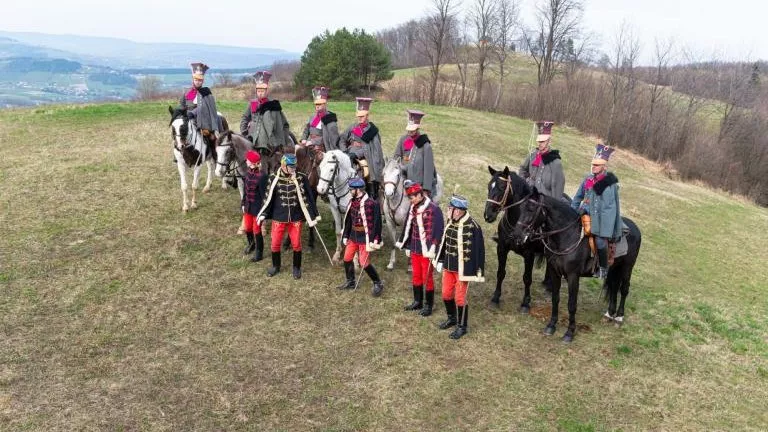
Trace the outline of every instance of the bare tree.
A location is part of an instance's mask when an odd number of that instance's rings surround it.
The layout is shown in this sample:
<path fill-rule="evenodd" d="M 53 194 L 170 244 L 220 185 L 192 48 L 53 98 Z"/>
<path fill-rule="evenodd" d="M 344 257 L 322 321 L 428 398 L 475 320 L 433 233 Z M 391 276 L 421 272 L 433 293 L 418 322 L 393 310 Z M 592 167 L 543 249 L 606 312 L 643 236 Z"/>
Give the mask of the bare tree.
<path fill-rule="evenodd" d="M 137 91 L 137 96 L 136 96 L 138 100 L 151 100 L 157 97 L 161 94 L 161 89 L 162 83 L 161 79 L 157 76 L 153 75 L 148 75 L 143 77 L 138 80 Z"/>
<path fill-rule="evenodd" d="M 617 109 L 621 108 L 620 103 L 623 96 L 627 95 L 631 98 L 634 97 L 634 91 L 637 80 L 635 73 L 635 66 L 639 56 L 640 50 L 640 42 L 632 27 L 627 21 L 623 21 L 615 37 L 610 58 L 609 69 L 609 80 L 611 92 L 611 111 L 606 138 L 609 143 L 614 142 L 614 128 L 617 115 Z"/>
<path fill-rule="evenodd" d="M 538 86 L 540 87 L 550 83 L 559 70 L 559 58 L 557 50 L 563 48 L 568 39 L 574 39 L 579 35 L 583 8 L 582 0 L 542 0 L 536 8 L 536 27 L 532 30 L 527 31 L 524 37 L 530 54 L 537 66 L 538 78 Z"/>
<path fill-rule="evenodd" d="M 669 74 L 668 66 L 674 55 L 674 43 L 673 39 L 661 40 L 657 38 L 655 41 L 654 60 L 654 67 L 645 81 L 649 83 L 650 103 L 648 117 L 644 133 L 644 142 L 648 143 L 652 143 L 655 137 L 656 115 L 656 108 L 660 99 L 668 87 L 662 84 L 669 79 L 665 76 Z"/>
<path fill-rule="evenodd" d="M 450 34 L 450 28 L 455 22 L 455 11 L 458 5 L 458 0 L 432 0 L 432 5 L 430 13 L 422 22 L 422 37 L 420 37 L 420 51 L 429 61 L 430 74 L 429 97 L 429 104 L 434 106 L 436 99 L 436 94 L 438 81 L 441 67 L 449 45 L 447 39 Z"/>
<path fill-rule="evenodd" d="M 466 89 L 468 78 L 469 63 L 473 53 L 470 43 L 470 39 L 468 33 L 468 20 L 465 19 L 460 26 L 456 26 L 457 34 L 451 45 L 452 51 L 451 56 L 456 63 L 459 74 L 460 86 L 460 93 L 457 105 L 464 106 L 466 99 Z"/>
<path fill-rule="evenodd" d="M 498 62 L 499 68 L 498 74 L 499 78 L 497 94 L 493 106 L 493 110 L 497 111 L 503 94 L 504 84 L 504 80 L 509 72 L 505 68 L 507 59 L 514 46 L 515 36 L 518 30 L 519 24 L 519 0 L 498 0 L 497 7 L 497 22 L 494 40 L 494 53 Z"/>
<path fill-rule="evenodd" d="M 496 0 L 474 0 L 470 8 L 469 15 L 470 20 L 474 29 L 475 37 L 476 59 L 478 66 L 475 97 L 475 106 L 480 108 L 482 101 L 482 97 L 484 82 L 485 71 L 489 64 L 494 47 L 492 38 L 496 25 Z"/>

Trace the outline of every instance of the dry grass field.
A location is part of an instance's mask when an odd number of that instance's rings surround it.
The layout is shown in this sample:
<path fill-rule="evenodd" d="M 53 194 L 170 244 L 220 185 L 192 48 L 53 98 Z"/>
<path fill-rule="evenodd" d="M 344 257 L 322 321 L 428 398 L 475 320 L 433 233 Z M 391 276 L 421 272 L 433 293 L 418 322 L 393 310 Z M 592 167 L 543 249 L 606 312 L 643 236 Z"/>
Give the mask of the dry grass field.
<path fill-rule="evenodd" d="M 411 292 L 403 253 L 394 272 L 385 272 L 386 252 L 374 257 L 386 284 L 384 296 L 372 299 L 366 278 L 357 292 L 340 292 L 334 288 L 343 279 L 341 267 L 330 268 L 320 247 L 305 257 L 304 278 L 298 283 L 285 271 L 273 279 L 266 278 L 267 261 L 254 265 L 240 255 L 245 239 L 234 234 L 240 217 L 237 192 L 216 188 L 199 199 L 199 209 L 182 215 L 178 177 L 171 155 L 166 102 L 55 107 L 0 111 L 0 326 L 0 430 L 70 431 L 75 430 L 146 431 L 227 430 L 341 431 L 364 430 L 441 431 L 768 430 L 768 210 L 716 191 L 667 179 L 658 165 L 619 149 L 611 165 L 621 180 L 623 212 L 636 221 L 645 235 L 629 298 L 625 326 L 619 329 L 600 322 L 605 308 L 597 282 L 583 278 L 577 319 L 581 327 L 572 345 L 561 344 L 562 324 L 554 338 L 541 335 L 550 302 L 536 284 L 532 315 L 519 315 L 521 258 L 511 256 L 501 309 L 487 305 L 495 284 L 496 251 L 488 241 L 487 283 L 470 285 L 471 332 L 457 343 L 436 327 L 445 314 L 438 300 L 435 315 L 426 319 L 401 311 Z M 489 238 L 495 228 L 481 221 L 489 166 L 517 165 L 525 154 L 531 130 L 530 122 L 504 116 L 442 107 L 422 107 L 428 114 L 423 124 L 435 145 L 437 165 L 450 189 L 458 183 Z M 568 192 L 572 194 L 589 166 L 594 140 L 566 127 L 556 127 L 554 144 L 564 155 Z M 405 104 L 373 103 L 372 120 L 381 128 L 386 153 L 391 153 L 405 123 Z M 311 111 L 309 103 L 285 103 L 286 112 L 296 133 Z M 226 101 L 219 103 L 232 125 L 238 124 L 244 102 Z M 344 125 L 353 120 L 353 103 L 331 103 Z M 333 238 L 328 207 L 320 203 L 325 242 Z"/>

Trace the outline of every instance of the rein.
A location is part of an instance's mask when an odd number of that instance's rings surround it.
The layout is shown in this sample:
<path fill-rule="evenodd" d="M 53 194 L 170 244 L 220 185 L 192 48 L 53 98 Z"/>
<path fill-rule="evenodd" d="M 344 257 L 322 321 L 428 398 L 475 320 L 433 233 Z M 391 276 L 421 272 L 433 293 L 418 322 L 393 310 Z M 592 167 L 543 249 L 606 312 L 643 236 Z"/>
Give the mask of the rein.
<path fill-rule="evenodd" d="M 555 230 L 542 232 L 537 232 L 535 236 L 531 237 L 531 241 L 541 240 L 547 250 L 556 255 L 567 255 L 574 251 L 580 244 L 583 238 L 583 231 L 576 242 L 562 251 L 557 251 L 551 248 L 546 240 L 548 238 L 556 234 L 559 234 L 568 230 L 573 226 L 581 222 L 581 218 L 577 217 L 573 222 L 567 224 L 563 227 Z M 542 210 L 544 204 L 536 200 L 529 199 L 537 204 L 537 209 L 532 220 L 534 221 L 529 224 L 525 224 L 520 221 L 517 222 L 518 225 L 522 226 L 524 230 L 534 231 L 533 226 Z"/>
<path fill-rule="evenodd" d="M 339 163 L 335 155 L 333 155 L 333 159 L 327 163 L 335 165 L 334 166 L 330 179 L 326 179 L 321 175 L 319 175 L 319 181 L 325 181 L 328 185 L 329 190 L 336 201 L 337 210 L 338 210 L 340 214 L 345 212 L 341 204 L 341 199 L 345 197 L 350 194 L 350 189 L 347 181 L 343 181 L 346 186 L 346 192 L 340 195 L 337 195 L 336 190 L 335 180 L 338 174 L 339 168 Z"/>
<path fill-rule="evenodd" d="M 512 191 L 511 178 L 498 177 L 498 180 L 506 181 L 506 186 L 502 197 L 500 201 L 498 201 L 488 198 L 486 201 L 499 207 L 499 212 L 504 211 L 510 208 L 515 207 L 523 203 L 527 199 L 532 195 L 530 193 L 519 200 L 508 205 L 503 206 Z"/>
<path fill-rule="evenodd" d="M 397 205 L 393 206 L 393 201 L 389 200 L 391 199 L 385 195 L 385 199 L 389 207 L 389 211 L 391 220 L 395 221 L 396 212 L 400 207 L 402 203 L 405 196 L 405 193 L 401 191 L 399 195 L 399 199 Z M 397 183 L 389 181 L 382 183 L 385 188 L 387 184 L 392 184 L 395 191 L 396 195 L 400 189 L 399 188 L 400 183 L 399 180 L 400 176 L 398 174 L 398 181 Z"/>

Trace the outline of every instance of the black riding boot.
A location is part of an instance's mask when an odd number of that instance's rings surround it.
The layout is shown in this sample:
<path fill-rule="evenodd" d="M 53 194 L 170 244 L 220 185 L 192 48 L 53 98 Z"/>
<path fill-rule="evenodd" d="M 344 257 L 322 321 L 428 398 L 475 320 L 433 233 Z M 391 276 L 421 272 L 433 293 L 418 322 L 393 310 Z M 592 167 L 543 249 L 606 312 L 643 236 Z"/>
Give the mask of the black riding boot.
<path fill-rule="evenodd" d="M 302 251 L 293 251 L 293 263 L 292 274 L 294 279 L 300 279 L 302 274 L 301 272 L 302 256 Z"/>
<path fill-rule="evenodd" d="M 459 323 L 455 330 L 448 336 L 452 339 L 458 339 L 465 335 L 468 331 L 468 305 L 462 307 L 460 306 L 458 307 Z"/>
<path fill-rule="evenodd" d="M 593 276 L 604 280 L 607 276 L 608 270 L 607 272 L 608 260 L 608 251 L 607 247 L 602 249 L 598 249 L 597 252 L 599 263 L 599 268 L 597 272 Z"/>
<path fill-rule="evenodd" d="M 364 268 L 365 271 L 372 280 L 373 284 L 372 296 L 378 297 L 382 294 L 384 286 L 375 268 L 372 264 L 370 264 Z"/>
<path fill-rule="evenodd" d="M 345 260 L 344 264 L 345 276 L 346 281 L 336 288 L 343 290 L 349 290 L 355 288 L 355 283 L 354 264 L 352 261 L 346 262 Z"/>
<path fill-rule="evenodd" d="M 444 300 L 447 315 L 447 319 L 439 324 L 439 328 L 443 330 L 457 325 L 456 307 L 455 300 Z"/>
<path fill-rule="evenodd" d="M 272 252 L 272 267 L 268 269 L 267 274 L 270 278 L 274 276 L 280 272 L 281 262 L 281 252 L 277 251 L 279 252 Z"/>
<path fill-rule="evenodd" d="M 263 234 L 255 234 L 255 253 L 251 260 L 253 262 L 258 262 L 263 260 L 263 256 L 264 242 Z"/>
<path fill-rule="evenodd" d="M 426 291 L 426 300 L 419 314 L 424 317 L 431 316 L 432 312 L 434 300 L 434 291 Z"/>
<path fill-rule="evenodd" d="M 247 245 L 244 250 L 243 253 L 245 255 L 249 254 L 253 252 L 256 246 L 254 240 L 254 234 L 250 232 L 246 232 Z"/>
<path fill-rule="evenodd" d="M 405 311 L 419 310 L 422 308 L 423 294 L 423 286 L 417 285 L 413 285 L 413 293 L 414 301 L 409 305 L 405 307 Z"/>

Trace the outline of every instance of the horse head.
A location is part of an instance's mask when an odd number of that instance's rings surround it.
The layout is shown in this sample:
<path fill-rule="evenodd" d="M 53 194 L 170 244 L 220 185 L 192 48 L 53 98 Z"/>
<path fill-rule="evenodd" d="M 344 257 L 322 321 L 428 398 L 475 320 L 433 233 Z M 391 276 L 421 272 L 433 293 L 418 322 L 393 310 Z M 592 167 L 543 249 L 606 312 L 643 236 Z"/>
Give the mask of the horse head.
<path fill-rule="evenodd" d="M 399 158 L 388 159 L 382 173 L 385 197 L 392 198 L 400 184 L 403 177 L 402 167 Z"/>
<path fill-rule="evenodd" d="M 490 166 L 488 166 L 491 178 L 488 184 L 488 192 L 484 214 L 484 219 L 489 223 L 494 222 L 501 211 L 520 205 L 522 199 L 530 194 L 530 189 L 525 181 L 515 173 L 510 171 L 508 166 L 499 172 Z"/>
<path fill-rule="evenodd" d="M 169 124 L 173 141 L 176 148 L 180 150 L 189 144 L 187 142 L 188 138 L 189 130 L 188 120 L 185 107 L 178 107 L 174 109 L 173 107 L 169 106 L 168 109 L 171 116 Z"/>
<path fill-rule="evenodd" d="M 228 131 L 220 136 L 216 144 L 216 168 L 214 173 L 218 177 L 223 177 L 228 170 L 232 161 L 235 157 L 235 151 L 232 131 Z"/>
<path fill-rule="evenodd" d="M 545 227 L 550 211 L 550 207 L 547 203 L 547 197 L 541 193 L 534 187 L 531 192 L 529 197 L 527 197 L 521 205 L 521 212 L 517 224 L 521 231 L 522 237 L 519 242 L 524 243 L 530 240 L 535 233 Z"/>
<path fill-rule="evenodd" d="M 323 159 L 320 163 L 319 168 L 319 179 L 317 189 L 318 194 L 323 195 L 327 194 L 338 173 L 339 165 L 339 159 L 336 151 L 329 151 L 324 154 Z"/>

